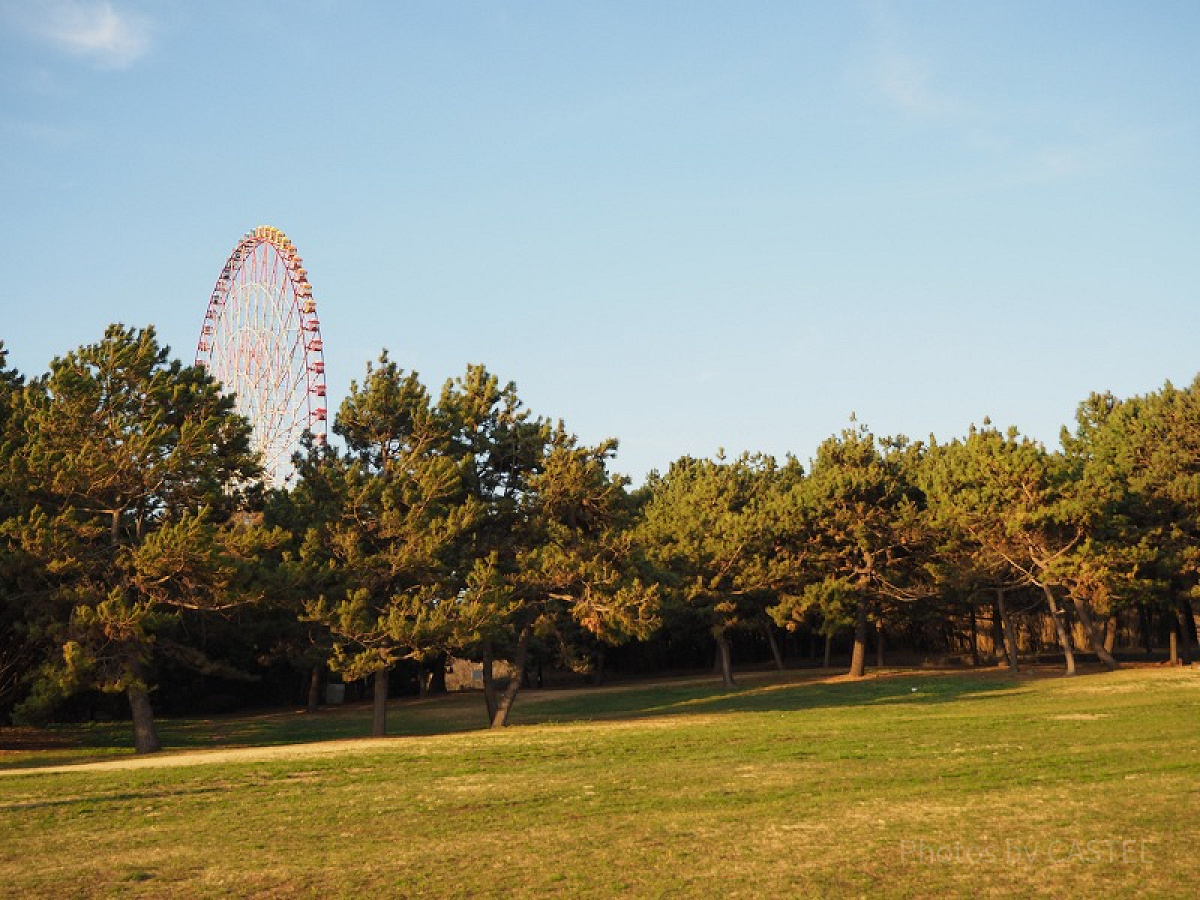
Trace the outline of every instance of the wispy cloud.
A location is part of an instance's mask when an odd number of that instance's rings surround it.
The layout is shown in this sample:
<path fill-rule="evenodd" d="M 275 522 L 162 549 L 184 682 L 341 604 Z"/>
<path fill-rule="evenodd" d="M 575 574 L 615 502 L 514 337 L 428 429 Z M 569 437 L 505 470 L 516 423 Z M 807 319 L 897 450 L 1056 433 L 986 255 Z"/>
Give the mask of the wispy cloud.
<path fill-rule="evenodd" d="M 962 117 L 970 112 L 966 103 L 938 82 L 937 75 L 929 59 L 915 48 L 899 13 L 890 3 L 870 2 L 864 6 L 871 48 L 860 72 L 868 90 L 900 113 L 916 118 L 934 120 Z"/>
<path fill-rule="evenodd" d="M 99 68 L 114 69 L 128 68 L 144 56 L 150 49 L 152 41 L 152 24 L 148 18 L 135 12 L 115 6 L 107 0 L 43 0 L 30 4 L 7 2 L 3 8 L 6 17 L 29 35 L 60 50 L 88 61 Z"/>
<path fill-rule="evenodd" d="M 926 118 L 941 118 L 958 115 L 964 112 L 964 105 L 961 101 L 936 87 L 928 64 L 916 56 L 893 48 L 884 48 L 877 53 L 870 71 L 871 81 L 876 90 L 893 106 L 906 113 Z"/>
<path fill-rule="evenodd" d="M 975 170 L 981 185 L 1062 182 L 1099 176 L 1139 155 L 1140 136 L 1121 124 L 1085 115 L 1075 107 L 1049 109 L 1041 95 L 1000 94 L 988 83 L 1002 76 L 995 73 L 964 73 L 953 68 L 955 61 L 961 67 L 961 57 L 915 37 L 904 21 L 902 8 L 884 0 L 863 0 L 868 40 L 853 72 L 873 108 L 883 108 L 912 128 L 937 130 L 943 151 L 960 153 L 960 160 Z"/>
<path fill-rule="evenodd" d="M 1021 176 L 1027 182 L 1046 182 L 1073 179 L 1103 177 L 1115 171 L 1137 168 L 1150 153 L 1149 147 L 1153 144 L 1153 137 L 1137 128 L 1106 125 L 1081 124 L 1070 130 L 1063 141 L 1043 146 L 1031 152 Z"/>
<path fill-rule="evenodd" d="M 1086 148 L 1063 146 L 1045 148 L 1035 155 L 1035 168 L 1044 178 L 1054 180 L 1092 174 L 1097 167 Z"/>

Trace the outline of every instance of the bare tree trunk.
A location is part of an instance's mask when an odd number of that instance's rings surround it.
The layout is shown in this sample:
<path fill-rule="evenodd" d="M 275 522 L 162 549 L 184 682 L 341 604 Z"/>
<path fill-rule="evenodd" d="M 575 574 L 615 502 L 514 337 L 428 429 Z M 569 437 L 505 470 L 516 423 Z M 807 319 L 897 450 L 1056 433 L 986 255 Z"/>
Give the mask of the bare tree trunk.
<path fill-rule="evenodd" d="M 1143 603 L 1138 603 L 1139 617 L 1139 623 L 1146 655 L 1149 656 L 1153 654 L 1153 625 L 1151 616 L 1148 607 Z"/>
<path fill-rule="evenodd" d="M 1086 597 L 1076 595 L 1072 591 L 1071 599 L 1084 631 L 1092 650 L 1103 664 L 1111 671 L 1116 670 L 1120 666 L 1110 652 L 1105 648 L 1104 639 L 1094 619 L 1090 605 Z"/>
<path fill-rule="evenodd" d="M 530 626 L 525 626 L 519 635 L 515 657 L 513 664 L 515 669 L 503 695 L 500 699 L 491 723 L 491 728 L 501 728 L 506 725 L 513 704 L 520 689 L 527 659 L 528 645 L 531 630 Z"/>
<path fill-rule="evenodd" d="M 1064 622 L 1062 613 L 1059 608 L 1052 589 L 1048 583 L 1043 583 L 1042 587 L 1046 598 L 1059 643 L 1063 650 L 1066 663 L 1066 675 L 1072 675 L 1076 673 L 1075 658 Z"/>
<path fill-rule="evenodd" d="M 421 699 L 427 698 L 429 691 L 429 677 L 423 660 L 417 659 L 417 675 L 418 697 Z"/>
<path fill-rule="evenodd" d="M 854 632 L 854 640 L 850 668 L 847 674 L 851 677 L 856 678 L 865 677 L 865 659 L 868 621 L 867 612 L 867 603 L 864 597 L 858 600 Z"/>
<path fill-rule="evenodd" d="M 980 665 L 979 646 L 979 636 L 977 614 L 976 607 L 973 599 L 969 608 L 970 640 L 970 653 L 973 667 L 977 667 Z"/>
<path fill-rule="evenodd" d="M 127 695 L 131 708 L 135 748 L 136 753 L 152 753 L 161 750 L 161 742 L 158 735 L 149 698 L 148 692 L 139 679 L 138 683 L 132 684 L 127 688 Z"/>
<path fill-rule="evenodd" d="M 723 630 L 714 633 L 718 652 L 718 661 L 723 683 L 726 688 L 736 687 L 733 677 L 731 659 L 731 649 L 728 637 Z"/>
<path fill-rule="evenodd" d="M 126 692 L 130 704 L 134 736 L 135 752 L 140 753 L 152 753 L 161 750 L 161 746 L 146 685 L 145 668 L 141 661 L 135 658 L 127 661 L 126 666 L 129 682 Z"/>
<path fill-rule="evenodd" d="M 1200 643 L 1200 636 L 1197 632 L 1196 620 L 1194 608 L 1189 597 L 1185 595 L 1181 595 L 1179 599 L 1184 616 L 1185 630 L 1191 645 L 1195 646 Z"/>
<path fill-rule="evenodd" d="M 1179 636 L 1180 654 L 1183 665 L 1190 665 L 1192 660 L 1191 647 L 1191 643 L 1185 617 L 1186 610 L 1181 602 L 1175 607 L 1176 621 L 1176 629 Z"/>
<path fill-rule="evenodd" d="M 1110 654 L 1114 652 L 1119 625 L 1119 617 L 1115 612 L 1108 617 L 1105 628 L 1104 647 Z"/>
<path fill-rule="evenodd" d="M 494 679 L 494 651 L 491 642 L 484 642 L 482 658 L 482 671 L 485 705 L 489 723 L 495 718 L 498 703 L 496 693 L 496 687 Z"/>
<path fill-rule="evenodd" d="M 826 633 L 824 641 L 824 653 L 823 666 L 826 670 L 831 667 L 832 633 Z"/>
<path fill-rule="evenodd" d="M 993 651 L 993 656 L 997 662 L 1002 663 L 1006 659 L 1005 646 L 1005 637 L 999 603 L 993 598 L 991 614 L 991 632 Z"/>
<path fill-rule="evenodd" d="M 1002 641 L 1010 669 L 1014 672 L 1019 672 L 1016 633 L 1005 600 L 1005 591 L 1002 587 L 996 590 L 996 606 L 998 610 L 1002 627 Z"/>
<path fill-rule="evenodd" d="M 321 665 L 315 665 L 311 668 L 307 694 L 306 713 L 311 714 L 315 713 L 319 710 L 320 695 Z"/>
<path fill-rule="evenodd" d="M 771 623 L 769 619 L 765 617 L 761 620 L 761 628 L 768 642 L 777 671 L 784 671 L 785 667 L 783 657 Z"/>
<path fill-rule="evenodd" d="M 372 736 L 385 736 L 387 732 L 387 712 L 389 668 L 384 668 L 374 672 L 373 683 L 373 709 Z"/>
<path fill-rule="evenodd" d="M 434 694 L 445 694 L 447 691 L 446 680 L 447 654 L 443 653 L 438 653 L 430 664 L 429 693 Z"/>

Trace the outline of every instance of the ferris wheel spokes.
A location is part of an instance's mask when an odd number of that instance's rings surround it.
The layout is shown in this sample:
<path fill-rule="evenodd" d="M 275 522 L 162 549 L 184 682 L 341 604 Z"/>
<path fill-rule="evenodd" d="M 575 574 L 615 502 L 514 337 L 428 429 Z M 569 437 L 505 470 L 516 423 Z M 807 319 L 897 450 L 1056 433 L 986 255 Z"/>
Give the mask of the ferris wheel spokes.
<path fill-rule="evenodd" d="M 291 455 L 306 429 L 319 442 L 326 440 L 327 424 L 325 369 L 320 325 L 307 272 L 293 243 L 278 229 L 263 226 L 248 232 L 236 245 L 216 281 L 201 329 L 195 359 L 237 397 L 237 407 L 252 423 L 254 447 L 261 453 L 268 479 L 277 486 L 284 484 L 291 474 Z"/>

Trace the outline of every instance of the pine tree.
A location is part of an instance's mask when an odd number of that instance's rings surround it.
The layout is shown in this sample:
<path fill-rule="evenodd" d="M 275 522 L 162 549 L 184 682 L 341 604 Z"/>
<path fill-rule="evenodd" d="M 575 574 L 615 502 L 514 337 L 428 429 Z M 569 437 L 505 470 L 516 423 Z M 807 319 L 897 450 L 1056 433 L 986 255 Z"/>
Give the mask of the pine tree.
<path fill-rule="evenodd" d="M 151 328 L 138 330 L 112 325 L 101 340 L 52 361 L 49 376 L 26 390 L 25 436 L 18 456 L 30 486 L 29 503 L 7 529 L 13 545 L 37 563 L 41 590 L 31 589 L 24 595 L 36 607 L 37 627 L 57 648 L 40 669 L 38 684 L 22 709 L 29 716 L 75 690 L 92 687 L 126 694 L 131 705 L 136 750 L 146 752 L 160 748 L 150 700 L 157 634 L 185 609 L 215 611 L 259 599 L 266 590 L 258 557 L 282 538 L 261 528 L 243 511 L 260 471 L 249 447 L 250 425 L 234 411 L 233 402 L 202 369 L 173 362 Z"/>
<path fill-rule="evenodd" d="M 463 490 L 460 466 L 449 452 L 447 425 L 415 373 L 403 371 L 383 352 L 377 365 L 369 364 L 363 384 L 353 382 L 335 420 L 334 431 L 346 440 L 347 455 L 325 454 L 315 464 L 301 469 L 301 491 L 322 501 L 308 524 L 300 555 L 314 591 L 306 601 L 308 617 L 329 627 L 334 639 L 331 666 L 348 679 L 374 678 L 373 734 L 385 735 L 389 672 L 402 659 L 420 660 L 449 646 L 456 587 L 452 571 L 458 542 L 475 517 L 475 507 Z"/>
<path fill-rule="evenodd" d="M 33 588 L 30 582 L 35 575 L 35 567 L 30 559 L 11 539 L 13 523 L 24 508 L 30 485 L 22 470 L 21 463 L 24 440 L 23 409 L 24 378 L 15 370 L 6 368 L 7 352 L 0 341 L 0 722 L 5 720 L 27 684 L 38 650 L 30 625 L 24 590 Z"/>
<path fill-rule="evenodd" d="M 1015 427 L 1003 432 L 987 424 L 982 428 L 972 428 L 966 438 L 946 444 L 931 460 L 925 472 L 926 484 L 943 522 L 951 523 L 978 551 L 980 568 L 1007 573 L 1009 586 L 1029 585 L 1041 591 L 1063 653 L 1068 674 L 1075 673 L 1075 658 L 1061 601 L 1070 599 L 1098 654 L 1111 661 L 1097 636 L 1085 596 L 1068 591 L 1078 553 L 1094 524 L 1097 506 L 1084 500 L 1074 486 L 1071 470 L 1061 455 L 1050 454 L 1041 444 L 1020 436 Z"/>
<path fill-rule="evenodd" d="M 677 628 L 684 618 L 697 618 L 712 635 L 724 684 L 733 687 L 730 635 L 736 629 L 763 628 L 766 608 L 787 580 L 773 564 L 775 539 L 783 524 L 769 506 L 773 494 L 792 484 L 801 475 L 798 464 L 791 460 L 781 469 L 772 457 L 744 455 L 733 461 L 681 458 L 672 464 L 665 476 L 651 478 L 648 486 L 650 495 L 637 533 L 649 559 L 658 566 L 671 590 L 667 594 L 667 611 Z"/>
<path fill-rule="evenodd" d="M 798 623 L 812 610 L 820 612 L 826 632 L 850 626 L 854 636 L 850 677 L 864 676 L 868 624 L 874 616 L 877 622 L 905 615 L 905 605 L 934 591 L 928 565 L 932 547 L 923 494 L 915 483 L 915 465 L 921 448 L 902 438 L 878 440 L 863 426 L 849 428 L 820 444 L 809 475 L 792 490 L 789 517 L 794 523 L 796 585 L 771 612 L 781 624 Z"/>
<path fill-rule="evenodd" d="M 625 480 L 612 475 L 606 466 L 616 449 L 615 440 L 585 447 L 561 425 L 534 417 L 524 409 L 513 383 L 501 386 L 498 379 L 481 366 L 469 366 L 464 376 L 445 385 L 438 408 L 451 427 L 451 452 L 459 463 L 467 498 L 478 509 L 474 524 L 460 544 L 459 569 L 466 574 L 453 606 L 458 649 L 482 660 L 485 702 L 490 723 L 497 728 L 506 723 L 522 679 L 532 640 L 563 646 L 565 656 L 577 656 L 577 638 L 593 637 L 611 643 L 646 634 L 655 624 L 656 593 L 637 577 L 635 548 L 627 534 L 630 510 Z M 495 658 L 510 658 L 514 672 L 502 697 L 492 674 Z"/>

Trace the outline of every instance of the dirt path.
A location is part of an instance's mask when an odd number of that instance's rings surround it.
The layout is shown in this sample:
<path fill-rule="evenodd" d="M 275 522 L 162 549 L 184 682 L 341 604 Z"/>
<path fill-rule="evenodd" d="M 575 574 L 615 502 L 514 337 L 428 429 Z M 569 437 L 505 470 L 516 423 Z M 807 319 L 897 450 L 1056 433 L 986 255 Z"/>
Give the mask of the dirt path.
<path fill-rule="evenodd" d="M 356 738 L 265 747 L 251 747 L 195 751 L 165 752 L 149 755 L 99 761 L 24 768 L 0 769 L 0 777 L 39 774 L 181 767 L 232 762 L 250 762 L 363 752 L 388 747 L 401 740 L 413 740 L 403 737 L 383 738 Z"/>

